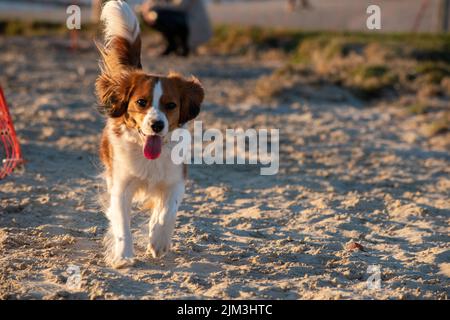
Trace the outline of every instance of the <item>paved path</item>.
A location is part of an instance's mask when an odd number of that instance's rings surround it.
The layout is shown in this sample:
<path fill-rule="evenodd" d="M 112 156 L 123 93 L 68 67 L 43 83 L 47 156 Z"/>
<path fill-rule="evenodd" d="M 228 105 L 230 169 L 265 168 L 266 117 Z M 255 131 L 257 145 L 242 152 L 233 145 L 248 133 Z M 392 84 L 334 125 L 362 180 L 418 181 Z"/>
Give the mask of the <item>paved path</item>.
<path fill-rule="evenodd" d="M 324 30 L 351 30 L 366 31 L 366 21 L 367 17 L 366 10 L 370 3 L 380 5 L 382 12 L 382 31 L 411 31 L 415 18 L 421 6 L 421 0 L 344 0 L 337 1 L 325 0 L 310 0 L 313 8 L 309 10 L 301 10 L 291 13 L 286 10 L 286 1 L 269 0 L 246 3 L 236 2 L 224 4 L 219 6 L 215 5 L 211 6 L 211 14 L 214 21 L 249 25 L 274 26 L 281 26 L 285 27 Z M 436 30 L 438 1 L 432 0 L 423 17 L 420 30 L 430 32 Z"/>

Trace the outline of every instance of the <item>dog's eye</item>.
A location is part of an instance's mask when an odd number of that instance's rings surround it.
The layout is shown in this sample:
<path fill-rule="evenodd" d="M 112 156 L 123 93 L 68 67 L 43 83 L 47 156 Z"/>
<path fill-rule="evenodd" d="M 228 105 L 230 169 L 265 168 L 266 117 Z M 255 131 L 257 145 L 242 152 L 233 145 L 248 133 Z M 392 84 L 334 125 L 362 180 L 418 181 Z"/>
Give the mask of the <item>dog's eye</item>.
<path fill-rule="evenodd" d="M 138 101 L 137 99 L 137 103 L 140 107 L 144 108 L 142 107 L 146 107 L 147 103 L 147 101 L 143 99 L 139 99 Z"/>
<path fill-rule="evenodd" d="M 168 103 L 165 105 L 166 109 L 170 110 L 175 109 L 177 105 L 175 104 L 177 103 L 171 102 L 169 103 Z"/>

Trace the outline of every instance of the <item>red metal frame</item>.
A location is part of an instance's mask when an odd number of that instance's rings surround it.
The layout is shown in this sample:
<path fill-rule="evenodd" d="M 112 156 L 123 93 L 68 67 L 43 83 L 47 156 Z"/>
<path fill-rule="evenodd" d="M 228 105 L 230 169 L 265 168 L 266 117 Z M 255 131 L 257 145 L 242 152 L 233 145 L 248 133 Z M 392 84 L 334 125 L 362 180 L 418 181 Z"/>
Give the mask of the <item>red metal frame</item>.
<path fill-rule="evenodd" d="M 13 172 L 14 168 L 23 163 L 22 153 L 20 147 L 13 124 L 2 88 L 0 86 L 0 139 L 3 145 L 3 149 L 5 150 L 5 157 L 2 161 L 0 171 L 0 179 L 2 179 Z"/>

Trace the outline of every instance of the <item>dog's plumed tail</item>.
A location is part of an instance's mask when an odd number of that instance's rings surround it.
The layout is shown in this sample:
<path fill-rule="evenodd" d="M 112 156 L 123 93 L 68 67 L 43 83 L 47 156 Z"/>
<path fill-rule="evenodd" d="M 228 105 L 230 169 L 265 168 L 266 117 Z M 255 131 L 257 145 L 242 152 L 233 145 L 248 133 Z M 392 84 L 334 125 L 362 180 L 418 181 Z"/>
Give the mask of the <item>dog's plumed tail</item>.
<path fill-rule="evenodd" d="M 120 0 L 116 1 L 108 1 L 103 7 L 100 19 L 104 25 L 104 41 L 103 45 L 97 45 L 102 56 L 103 61 L 102 70 L 109 74 L 115 74 L 127 69 L 134 68 L 141 68 L 140 54 L 141 50 L 140 28 L 138 20 L 135 14 L 130 7 L 125 1 Z"/>

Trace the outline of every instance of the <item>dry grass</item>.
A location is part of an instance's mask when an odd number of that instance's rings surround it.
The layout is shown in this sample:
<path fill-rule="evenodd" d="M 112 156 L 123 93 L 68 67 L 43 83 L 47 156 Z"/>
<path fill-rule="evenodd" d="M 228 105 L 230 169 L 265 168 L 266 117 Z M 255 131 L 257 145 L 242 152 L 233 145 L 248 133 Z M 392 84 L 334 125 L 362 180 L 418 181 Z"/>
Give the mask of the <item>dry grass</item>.
<path fill-rule="evenodd" d="M 215 36 L 206 48 L 210 53 L 231 55 L 242 54 L 250 54 L 258 58 L 265 57 L 265 53 L 270 50 L 278 50 L 285 54 L 287 60 L 286 64 L 296 66 L 289 71 L 309 69 L 331 82 L 347 87 L 360 97 L 366 99 L 383 98 L 383 94 L 390 91 L 399 95 L 406 93 L 418 93 L 423 86 L 439 86 L 428 92 L 447 95 L 450 72 L 450 35 L 400 34 L 335 33 L 329 32 L 306 32 L 287 30 L 220 26 L 215 28 Z M 277 72 L 273 76 L 278 79 L 283 75 L 289 76 L 288 68 L 283 67 L 283 73 Z M 305 68 L 296 68 L 300 66 Z"/>
<path fill-rule="evenodd" d="M 433 95 L 448 94 L 448 90 L 441 84 L 444 78 L 449 77 L 450 65 L 450 37 L 446 36 L 401 35 L 371 36 L 366 36 L 351 34 L 343 34 L 332 37 L 328 35 L 308 39 L 299 44 L 298 49 L 294 54 L 291 63 L 307 65 L 323 76 L 331 79 L 335 82 L 347 87 L 360 97 L 366 99 L 384 98 L 387 90 L 398 96 L 407 93 L 419 93 L 421 88 L 429 86 L 434 86 L 432 90 L 427 91 Z"/>
<path fill-rule="evenodd" d="M 284 100 L 296 95 L 305 96 L 304 87 L 308 85 L 318 88 L 329 85 L 346 90 L 367 103 L 378 103 L 383 102 L 406 106 L 404 110 L 414 115 L 425 115 L 430 136 L 450 131 L 450 122 L 448 118 L 448 110 L 450 106 L 450 35 L 401 34 L 334 33 L 330 32 L 305 32 L 285 30 L 220 26 L 216 28 L 216 34 L 207 48 L 212 52 L 218 54 L 246 54 L 258 59 L 266 59 L 268 51 L 278 50 L 285 61 L 285 65 L 275 71 L 272 75 L 261 77 L 255 88 L 256 95 L 263 100 L 279 99 Z M 436 120 L 435 114 L 443 114 L 447 115 Z M 398 102 L 406 97 L 409 102 L 404 104 Z"/>

